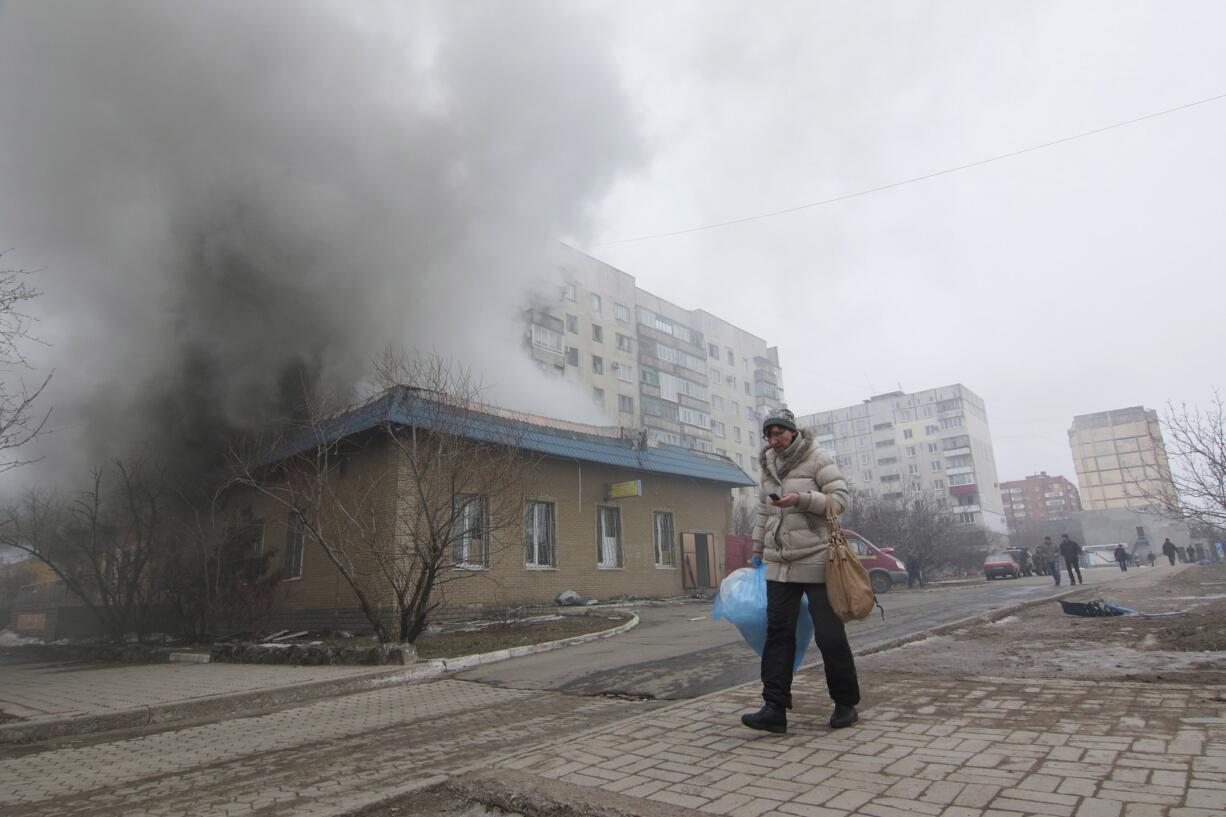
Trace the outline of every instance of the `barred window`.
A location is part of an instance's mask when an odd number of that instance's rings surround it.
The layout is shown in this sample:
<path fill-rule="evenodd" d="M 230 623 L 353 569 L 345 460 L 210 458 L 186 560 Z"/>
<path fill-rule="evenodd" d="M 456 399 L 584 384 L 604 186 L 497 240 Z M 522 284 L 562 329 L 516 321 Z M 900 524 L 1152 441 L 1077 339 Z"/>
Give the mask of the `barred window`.
<path fill-rule="evenodd" d="M 470 495 L 457 495 L 453 497 L 452 534 L 452 559 L 454 565 L 468 567 L 488 567 L 487 501 L 485 497 Z"/>
<path fill-rule="evenodd" d="M 673 516 L 672 512 L 653 512 L 653 521 L 654 540 L 655 550 L 655 564 L 659 567 L 676 567 L 676 554 Z"/>
<path fill-rule="evenodd" d="M 524 528 L 525 546 L 525 564 L 530 568 L 556 567 L 555 526 L 555 503 L 542 501 L 528 501 L 525 506 Z"/>
<path fill-rule="evenodd" d="M 622 539 L 620 513 L 620 507 L 601 506 L 597 508 L 597 550 L 598 568 L 617 568 L 622 566 Z"/>

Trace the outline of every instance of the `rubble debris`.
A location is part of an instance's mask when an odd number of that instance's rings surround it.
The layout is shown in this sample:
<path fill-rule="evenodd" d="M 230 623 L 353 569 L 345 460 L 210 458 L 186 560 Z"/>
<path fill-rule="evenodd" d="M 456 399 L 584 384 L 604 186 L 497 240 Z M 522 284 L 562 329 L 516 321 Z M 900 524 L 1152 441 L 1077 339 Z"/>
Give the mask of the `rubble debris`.
<path fill-rule="evenodd" d="M 555 597 L 554 602 L 560 606 L 587 606 L 597 603 L 595 600 L 586 598 L 571 590 L 566 590 L 558 593 Z"/>
<path fill-rule="evenodd" d="M 1111 601 L 1100 599 L 1095 599 L 1087 602 L 1079 602 L 1063 600 L 1058 600 L 1065 614 L 1083 617 L 1103 617 L 1130 616 L 1152 618 L 1188 615 L 1189 609 L 1157 613 L 1143 613 L 1117 604 Z"/>

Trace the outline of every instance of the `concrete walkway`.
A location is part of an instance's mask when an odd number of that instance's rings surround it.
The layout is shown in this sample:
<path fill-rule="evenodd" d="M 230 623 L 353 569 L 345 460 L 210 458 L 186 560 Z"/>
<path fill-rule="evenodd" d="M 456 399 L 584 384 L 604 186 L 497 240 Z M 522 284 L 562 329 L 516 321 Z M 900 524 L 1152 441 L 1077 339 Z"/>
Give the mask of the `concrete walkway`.
<path fill-rule="evenodd" d="M 0 743 L 15 743 L 220 714 L 230 714 L 247 709 L 271 706 L 367 688 L 398 681 L 405 673 L 405 667 L 315 667 L 215 664 L 104 665 L 55 662 L 29 662 L 0 657 L 0 710 L 23 719 L 0 726 Z"/>
<path fill-rule="evenodd" d="M 425 661 L 405 666 L 305 666 L 202 663 L 123 665 L 26 661 L 14 656 L 0 656 L 0 711 L 21 719 L 0 725 L 0 744 L 25 743 L 53 738 L 200 718 L 230 716 L 238 713 L 437 678 L 449 672 L 532 653 L 548 651 L 625 632 L 638 624 L 637 615 L 614 628 L 566 639 L 459 658 Z"/>

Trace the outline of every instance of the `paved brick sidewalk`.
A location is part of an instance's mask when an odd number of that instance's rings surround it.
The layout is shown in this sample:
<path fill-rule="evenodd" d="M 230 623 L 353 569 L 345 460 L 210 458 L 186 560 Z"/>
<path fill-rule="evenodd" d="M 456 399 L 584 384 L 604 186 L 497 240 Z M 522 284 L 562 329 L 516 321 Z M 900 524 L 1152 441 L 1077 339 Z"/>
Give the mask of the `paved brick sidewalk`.
<path fill-rule="evenodd" d="M 1221 817 L 1226 811 L 1226 691 L 1188 686 L 942 677 L 913 675 L 866 679 L 870 691 L 856 728 L 834 732 L 823 724 L 829 708 L 820 674 L 810 670 L 798 675 L 789 735 L 756 733 L 739 725 L 739 714 L 760 705 L 756 683 L 662 710 L 500 761 L 499 768 L 579 787 L 575 793 L 615 792 L 638 801 L 633 813 L 651 814 L 654 808 L 673 806 L 738 817 L 904 817 L 911 815 L 934 817 Z"/>
<path fill-rule="evenodd" d="M 606 699 L 578 698 L 534 691 L 506 690 L 452 679 L 331 698 L 276 712 L 79 745 L 70 744 L 0 759 L 0 813 L 10 817 L 59 817 L 76 814 L 98 817 L 231 817 L 248 814 L 326 817 L 417 787 L 429 785 L 474 763 L 485 765 L 517 748 L 620 720 L 650 705 Z"/>
<path fill-rule="evenodd" d="M 389 667 L 313 667 L 224 664 L 166 664 L 119 666 L 82 664 L 19 662 L 8 659 L 0 663 L 0 710 L 34 722 L 123 711 L 133 708 L 236 695 L 288 685 L 366 676 L 389 672 Z"/>

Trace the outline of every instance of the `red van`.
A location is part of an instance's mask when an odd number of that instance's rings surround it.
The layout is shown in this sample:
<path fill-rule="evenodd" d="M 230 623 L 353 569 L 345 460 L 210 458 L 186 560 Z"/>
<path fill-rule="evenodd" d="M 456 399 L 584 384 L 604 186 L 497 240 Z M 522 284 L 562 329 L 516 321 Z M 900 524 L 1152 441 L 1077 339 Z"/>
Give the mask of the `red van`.
<path fill-rule="evenodd" d="M 905 583 L 907 579 L 905 564 L 892 555 L 894 548 L 879 548 L 854 531 L 842 528 L 844 536 L 869 574 L 874 593 L 880 594 L 888 592 L 895 583 Z"/>

